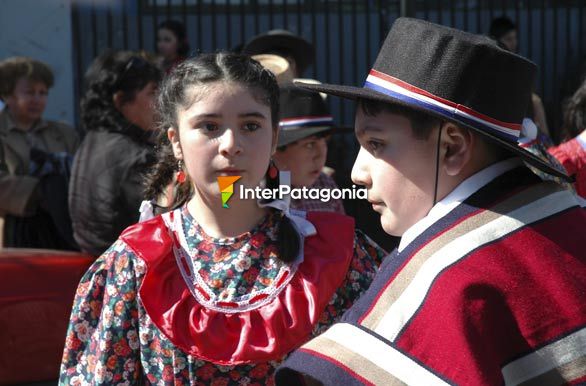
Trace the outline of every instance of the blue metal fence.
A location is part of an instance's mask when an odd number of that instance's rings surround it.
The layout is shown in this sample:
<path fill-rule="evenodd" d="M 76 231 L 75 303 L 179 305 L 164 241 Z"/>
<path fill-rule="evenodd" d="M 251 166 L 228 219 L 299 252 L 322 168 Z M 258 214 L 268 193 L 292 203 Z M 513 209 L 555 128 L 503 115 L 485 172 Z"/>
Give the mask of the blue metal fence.
<path fill-rule="evenodd" d="M 578 86 L 578 75 L 586 55 L 584 28 L 586 2 L 577 0 L 416 0 L 314 0 L 126 0 L 118 1 L 76 0 L 73 5 L 73 22 L 76 69 L 79 80 L 93 58 L 106 48 L 155 51 L 157 23 L 167 19 L 177 19 L 186 23 L 192 54 L 236 47 L 257 34 L 273 28 L 285 28 L 313 42 L 317 52 L 316 62 L 305 75 L 322 81 L 357 85 L 362 83 L 392 22 L 401 15 L 407 15 L 466 30 L 475 33 L 487 33 L 491 19 L 504 14 L 515 21 L 519 30 L 519 53 L 539 64 L 540 70 L 536 84 L 536 91 L 543 99 L 554 138 L 561 119 L 560 100 Z M 341 125 L 352 125 L 354 110 L 352 104 L 338 99 L 331 99 L 332 111 Z M 81 91 L 81 82 L 77 81 L 77 97 Z"/>

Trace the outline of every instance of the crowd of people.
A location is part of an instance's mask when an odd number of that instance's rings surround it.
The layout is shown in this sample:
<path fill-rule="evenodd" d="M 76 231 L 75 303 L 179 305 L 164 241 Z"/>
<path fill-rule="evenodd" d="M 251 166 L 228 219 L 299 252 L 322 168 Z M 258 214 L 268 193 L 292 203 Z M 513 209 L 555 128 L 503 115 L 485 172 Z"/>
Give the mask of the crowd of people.
<path fill-rule="evenodd" d="M 408 17 L 396 19 L 363 86 L 324 84 L 302 76 L 315 58 L 314 45 L 286 30 L 274 30 L 255 37 L 237 51 L 190 55 L 185 26 L 171 19 L 158 25 L 158 60 L 139 52 L 106 51 L 86 71 L 80 130 L 42 118 L 53 76 L 48 66 L 31 58 L 11 58 L 0 62 L 0 95 L 5 106 L 0 115 L 0 215 L 4 217 L 3 246 L 80 250 L 97 258 L 80 282 L 74 302 L 61 365 L 60 384 L 262 385 L 539 384 L 586 383 L 586 306 L 586 257 L 581 244 L 586 224 L 586 79 L 564 106 L 563 143 L 553 147 L 541 99 L 534 93 L 535 64 L 517 54 L 517 27 L 507 18 L 495 18 L 487 38 Z M 343 177 L 368 190 L 369 214 L 341 200 L 274 198 L 256 201 L 231 197 L 229 210 L 222 206 L 218 177 L 236 177 L 236 187 L 278 187 L 285 179 L 295 188 L 337 189 Z M 329 141 L 339 135 L 326 101 L 332 96 L 356 100 L 355 135 L 360 147 L 351 170 L 327 163 Z M 384 230 L 384 242 L 362 227 L 364 223 Z"/>

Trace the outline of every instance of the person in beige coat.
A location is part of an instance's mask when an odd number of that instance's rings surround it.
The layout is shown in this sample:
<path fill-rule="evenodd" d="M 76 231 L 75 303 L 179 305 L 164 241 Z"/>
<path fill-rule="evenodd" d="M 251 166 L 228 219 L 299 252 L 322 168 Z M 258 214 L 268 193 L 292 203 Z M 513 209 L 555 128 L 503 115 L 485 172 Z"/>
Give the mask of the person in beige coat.
<path fill-rule="evenodd" d="M 79 143 L 78 135 L 74 129 L 62 123 L 42 119 L 47 102 L 48 90 L 53 84 L 54 78 L 51 70 L 46 64 L 29 58 L 13 57 L 0 62 L 0 96 L 6 107 L 0 114 L 0 215 L 4 220 L 4 228 L 1 232 L 4 246 L 64 249 L 76 249 L 72 236 L 71 224 L 67 208 L 67 183 L 71 159 Z"/>

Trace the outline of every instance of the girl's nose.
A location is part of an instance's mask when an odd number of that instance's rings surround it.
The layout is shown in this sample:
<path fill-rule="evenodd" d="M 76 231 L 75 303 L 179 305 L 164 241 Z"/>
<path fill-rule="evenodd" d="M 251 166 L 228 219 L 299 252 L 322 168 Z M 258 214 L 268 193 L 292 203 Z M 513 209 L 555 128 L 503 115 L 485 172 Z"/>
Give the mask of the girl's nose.
<path fill-rule="evenodd" d="M 243 150 L 239 135 L 234 129 L 227 128 L 223 134 L 220 138 L 220 143 L 219 150 L 220 154 L 228 157 L 232 157 L 241 153 Z"/>

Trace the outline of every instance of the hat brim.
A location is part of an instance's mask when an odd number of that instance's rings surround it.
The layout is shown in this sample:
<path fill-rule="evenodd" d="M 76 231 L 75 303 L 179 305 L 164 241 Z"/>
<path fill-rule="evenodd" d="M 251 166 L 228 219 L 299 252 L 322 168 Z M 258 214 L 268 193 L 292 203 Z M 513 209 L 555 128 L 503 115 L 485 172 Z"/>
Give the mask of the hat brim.
<path fill-rule="evenodd" d="M 294 82 L 296 86 L 315 92 L 321 92 L 351 100 L 364 99 L 399 105 L 407 107 L 436 117 L 442 120 L 450 121 L 456 124 L 470 129 L 493 141 L 497 144 L 520 156 L 531 165 L 549 174 L 563 179 L 569 182 L 573 182 L 573 178 L 562 172 L 543 160 L 518 145 L 506 141 L 488 132 L 486 132 L 464 122 L 440 114 L 432 110 L 428 110 L 419 106 L 411 104 L 402 100 L 378 92 L 367 88 L 341 85 L 325 84 L 314 84 L 299 82 Z"/>
<path fill-rule="evenodd" d="M 325 131 L 333 130 L 333 126 L 321 126 L 317 127 L 311 127 L 294 129 L 284 130 L 280 130 L 278 142 L 277 146 L 280 147 L 285 146 L 297 141 L 311 136 Z"/>
<path fill-rule="evenodd" d="M 292 55 L 295 60 L 298 72 L 302 74 L 313 61 L 315 55 L 313 46 L 304 39 L 293 35 L 263 35 L 255 38 L 248 43 L 243 49 L 243 53 L 249 55 L 254 55 L 266 53 L 272 49 L 285 48 L 291 51 Z"/>

